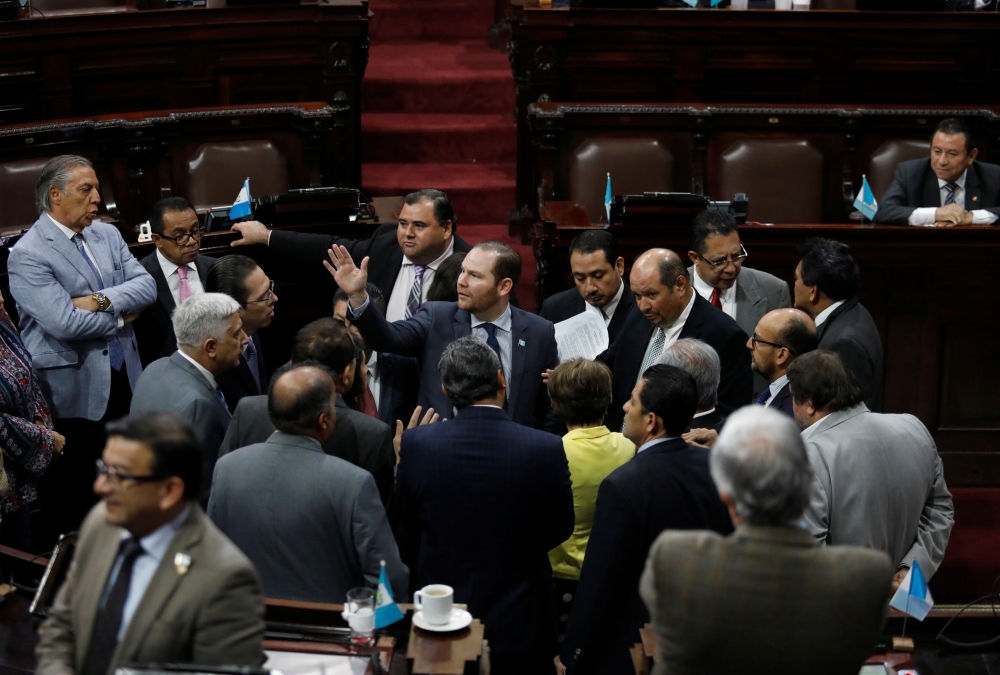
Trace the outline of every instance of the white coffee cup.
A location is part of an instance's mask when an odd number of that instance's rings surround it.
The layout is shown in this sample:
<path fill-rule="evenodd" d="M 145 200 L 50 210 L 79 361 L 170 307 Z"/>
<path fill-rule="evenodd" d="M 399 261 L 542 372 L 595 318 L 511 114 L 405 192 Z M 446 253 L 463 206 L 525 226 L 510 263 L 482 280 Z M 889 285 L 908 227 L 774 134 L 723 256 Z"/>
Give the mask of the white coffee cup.
<path fill-rule="evenodd" d="M 731 5 L 731 10 L 748 10 L 748 0 L 732 0 Z"/>
<path fill-rule="evenodd" d="M 809 10 L 811 5 L 810 0 L 793 0 L 792 6 L 794 10 Z"/>
<path fill-rule="evenodd" d="M 436 584 L 427 586 L 414 593 L 414 605 L 416 609 L 422 612 L 422 616 L 427 623 L 434 625 L 443 625 L 448 623 L 451 619 L 454 593 L 452 587 L 445 585 Z"/>
<path fill-rule="evenodd" d="M 792 0 L 775 0 L 775 10 L 792 10 Z"/>

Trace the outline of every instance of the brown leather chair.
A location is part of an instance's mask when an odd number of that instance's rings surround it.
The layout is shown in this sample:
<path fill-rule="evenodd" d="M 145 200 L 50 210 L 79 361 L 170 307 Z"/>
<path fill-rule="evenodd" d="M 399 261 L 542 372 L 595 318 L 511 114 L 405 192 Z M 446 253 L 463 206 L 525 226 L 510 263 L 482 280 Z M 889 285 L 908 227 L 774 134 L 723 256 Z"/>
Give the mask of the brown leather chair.
<path fill-rule="evenodd" d="M 0 210 L 0 235 L 13 233 L 30 227 L 37 219 L 39 214 L 35 204 L 35 189 L 38 178 L 45 164 L 51 158 L 43 157 L 0 163 L 0 194 L 5 195 L 5 207 Z"/>
<path fill-rule="evenodd" d="M 198 210 L 220 206 L 231 205 L 236 198 L 245 179 L 250 178 L 251 197 L 255 197 L 286 192 L 290 186 L 288 161 L 271 141 L 256 140 L 224 143 L 210 143 L 201 145 L 187 163 L 188 198 Z"/>
<path fill-rule="evenodd" d="M 389 197 L 372 197 L 370 201 L 374 209 L 380 223 L 394 223 L 398 222 L 399 215 L 404 204 L 405 200 L 405 196 L 391 196 Z"/>
<path fill-rule="evenodd" d="M 749 200 L 748 220 L 772 223 L 822 223 L 824 183 L 823 179 L 824 159 L 822 153 L 807 141 L 800 139 L 746 139 L 736 141 L 725 150 L 718 163 L 719 169 L 718 192 L 711 195 L 714 199 L 729 200 L 737 193 L 745 193 Z"/>
<path fill-rule="evenodd" d="M 896 167 L 901 162 L 914 159 L 929 159 L 930 145 L 928 141 L 912 140 L 891 140 L 883 143 L 872 155 L 868 169 L 867 178 L 876 201 L 880 201 L 892 182 Z"/>
<path fill-rule="evenodd" d="M 588 213 L 592 223 L 608 222 L 604 203 L 607 183 L 607 173 L 611 174 L 613 195 L 640 194 L 646 191 L 671 191 L 673 187 L 674 156 L 669 149 L 653 138 L 633 138 L 605 137 L 585 140 L 575 151 L 570 168 L 570 199 L 579 203 Z"/>

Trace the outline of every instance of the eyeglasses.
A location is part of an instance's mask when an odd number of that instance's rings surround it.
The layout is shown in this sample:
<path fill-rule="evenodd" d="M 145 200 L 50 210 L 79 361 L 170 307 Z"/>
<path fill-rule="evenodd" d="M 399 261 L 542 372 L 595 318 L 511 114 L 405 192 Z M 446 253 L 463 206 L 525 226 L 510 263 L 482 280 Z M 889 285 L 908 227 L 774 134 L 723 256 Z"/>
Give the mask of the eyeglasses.
<path fill-rule="evenodd" d="M 168 240 L 179 246 L 185 246 L 193 240 L 200 241 L 204 233 L 200 228 L 193 230 L 189 233 L 173 237 L 160 234 L 160 238 Z"/>
<path fill-rule="evenodd" d="M 251 304 L 256 303 L 264 302 L 267 306 L 271 306 L 273 302 L 273 292 L 275 284 L 274 280 L 270 281 L 269 289 L 263 298 L 257 300 L 247 301 L 247 305 Z"/>
<path fill-rule="evenodd" d="M 751 337 L 751 341 L 754 349 L 758 343 L 763 344 L 777 348 L 784 348 L 788 350 L 793 356 L 795 355 L 794 351 L 784 344 L 765 341 L 761 339 L 754 333 Z"/>
<path fill-rule="evenodd" d="M 736 266 L 741 264 L 748 256 L 748 255 L 745 249 L 741 244 L 741 253 L 735 256 L 713 261 L 706 259 L 700 254 L 697 255 L 711 267 L 716 270 L 721 269 L 730 264 Z"/>
<path fill-rule="evenodd" d="M 164 479 L 160 476 L 153 475 L 145 476 L 138 476 L 127 474 L 105 464 L 102 459 L 96 459 L 96 470 L 97 476 L 104 476 L 113 487 L 120 488 L 125 481 L 144 482 L 154 482 Z"/>

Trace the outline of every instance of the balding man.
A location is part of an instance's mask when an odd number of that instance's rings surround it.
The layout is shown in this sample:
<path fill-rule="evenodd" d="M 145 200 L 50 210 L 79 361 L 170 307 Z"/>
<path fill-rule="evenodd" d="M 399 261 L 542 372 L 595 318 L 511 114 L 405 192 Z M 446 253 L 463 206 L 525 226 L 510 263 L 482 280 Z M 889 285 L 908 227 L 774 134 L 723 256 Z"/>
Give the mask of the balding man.
<path fill-rule="evenodd" d="M 630 276 L 630 285 L 637 303 L 631 308 L 619 337 L 598 359 L 606 363 L 613 371 L 613 400 L 605 425 L 614 430 L 621 430 L 624 418 L 623 405 L 630 398 L 632 390 L 644 371 L 653 364 L 666 348 L 683 338 L 697 338 L 711 346 L 721 358 L 721 376 L 718 391 L 718 408 L 726 414 L 751 402 L 753 382 L 749 356 L 744 347 L 747 336 L 732 318 L 719 311 L 692 289 L 689 274 L 681 258 L 675 253 L 666 249 L 651 249 L 640 255 L 633 265 Z"/>
<path fill-rule="evenodd" d="M 217 463 L 208 512 L 211 519 L 251 560 L 261 576 L 266 596 L 292 600 L 334 603 L 343 603 L 348 590 L 357 587 L 377 588 L 383 559 L 397 598 L 405 596 L 410 573 L 402 561 L 371 473 L 323 452 L 323 443 L 332 435 L 336 422 L 336 386 L 329 372 L 319 364 L 306 362 L 286 372 L 272 382 L 268 398 L 268 414 L 276 430 L 265 442 L 249 446 L 223 456 Z"/>
<path fill-rule="evenodd" d="M 695 381 L 698 397 L 697 409 L 685 432 L 689 431 L 693 428 L 708 429 L 720 431 L 727 418 L 717 410 L 717 395 L 721 372 L 721 363 L 718 355 L 712 347 L 703 341 L 692 338 L 684 338 L 664 350 L 656 363 L 677 367 L 691 375 Z"/>
<path fill-rule="evenodd" d="M 805 312 L 792 308 L 772 310 L 761 318 L 746 345 L 751 352 L 752 368 L 769 383 L 759 396 L 757 404 L 778 410 L 794 418 L 792 400 L 788 382 L 787 371 L 792 362 L 798 357 L 816 349 L 818 340 L 814 322 Z"/>

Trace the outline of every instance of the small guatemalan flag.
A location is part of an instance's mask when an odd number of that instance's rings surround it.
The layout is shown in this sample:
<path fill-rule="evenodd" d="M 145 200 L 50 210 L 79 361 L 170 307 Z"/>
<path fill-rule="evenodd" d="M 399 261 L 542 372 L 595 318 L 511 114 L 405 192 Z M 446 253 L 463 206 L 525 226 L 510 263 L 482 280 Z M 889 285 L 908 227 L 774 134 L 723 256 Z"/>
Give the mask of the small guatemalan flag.
<path fill-rule="evenodd" d="M 890 602 L 890 606 L 922 622 L 934 604 L 933 599 L 919 565 L 914 558 L 908 572 Z"/>
<path fill-rule="evenodd" d="M 612 193 L 610 172 L 607 175 L 607 182 L 605 199 L 605 203 L 607 218 L 608 225 L 610 225 L 612 198 Z"/>
<path fill-rule="evenodd" d="M 251 214 L 250 203 L 250 197 L 249 178 L 247 178 L 244 183 L 238 195 L 229 212 L 229 219 L 234 220 Z"/>
<path fill-rule="evenodd" d="M 863 176 L 863 184 L 853 205 L 857 209 L 861 212 L 863 216 L 870 220 L 874 219 L 878 206 L 866 177 L 867 176 Z"/>
<path fill-rule="evenodd" d="M 375 628 L 383 628 L 403 618 L 404 615 L 395 602 L 393 596 L 390 582 L 386 570 L 384 559 L 381 563 L 381 568 L 378 588 L 376 596 L 375 607 Z"/>

